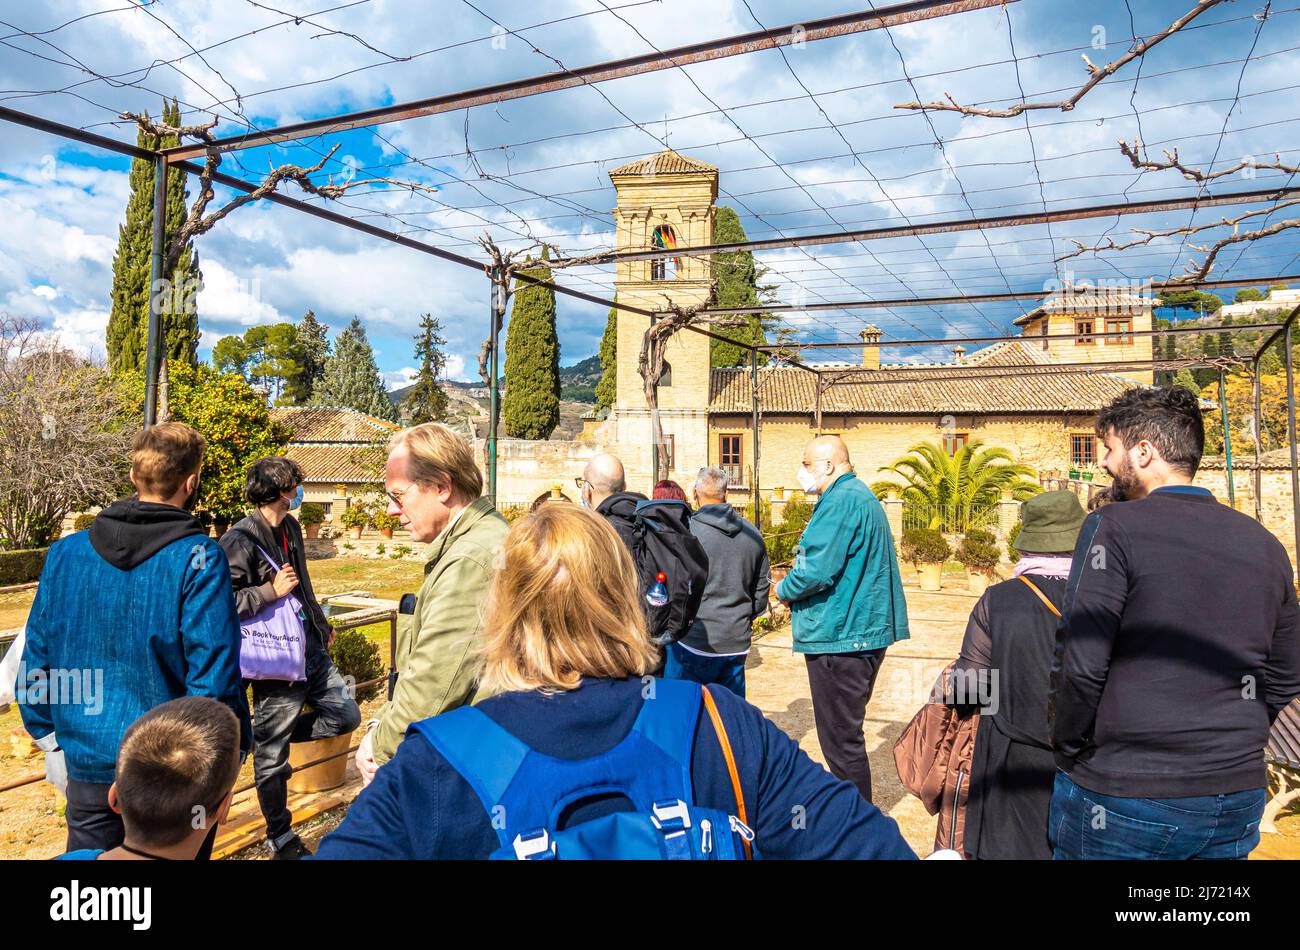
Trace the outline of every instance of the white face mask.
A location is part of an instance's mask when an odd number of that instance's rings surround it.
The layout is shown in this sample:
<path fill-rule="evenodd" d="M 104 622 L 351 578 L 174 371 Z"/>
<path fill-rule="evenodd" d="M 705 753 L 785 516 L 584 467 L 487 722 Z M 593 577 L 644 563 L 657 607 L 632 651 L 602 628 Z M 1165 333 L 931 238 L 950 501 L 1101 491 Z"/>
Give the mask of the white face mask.
<path fill-rule="evenodd" d="M 802 489 L 806 494 L 817 492 L 817 484 L 818 478 L 810 472 L 806 465 L 802 465 L 797 473 L 797 478 Z"/>

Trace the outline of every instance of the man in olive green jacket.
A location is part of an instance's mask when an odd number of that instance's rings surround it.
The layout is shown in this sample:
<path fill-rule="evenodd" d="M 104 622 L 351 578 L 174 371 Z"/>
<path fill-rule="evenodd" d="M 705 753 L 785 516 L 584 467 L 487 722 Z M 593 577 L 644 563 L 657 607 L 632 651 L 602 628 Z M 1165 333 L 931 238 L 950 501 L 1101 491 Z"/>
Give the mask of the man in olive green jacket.
<path fill-rule="evenodd" d="M 414 614 L 400 616 L 394 664 L 399 674 L 392 699 L 382 707 L 357 752 L 356 762 L 367 784 L 378 767 L 393 757 L 410 724 L 469 703 L 475 694 L 482 641 L 482 609 L 494 561 L 509 528 L 505 520 L 482 495 L 482 479 L 466 441 L 444 425 L 428 423 L 398 432 L 390 444 L 385 479 L 390 514 L 397 515 L 416 541 L 431 543 Z"/>

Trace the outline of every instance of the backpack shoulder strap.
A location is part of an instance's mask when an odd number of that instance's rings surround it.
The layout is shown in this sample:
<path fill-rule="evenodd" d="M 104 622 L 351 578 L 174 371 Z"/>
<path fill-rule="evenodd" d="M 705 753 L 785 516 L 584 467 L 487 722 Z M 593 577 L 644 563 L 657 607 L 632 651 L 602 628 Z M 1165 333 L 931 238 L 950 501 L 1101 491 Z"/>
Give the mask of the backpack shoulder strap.
<path fill-rule="evenodd" d="M 715 701 L 707 686 L 701 686 L 703 700 L 721 749 L 728 771 L 737 810 L 737 818 L 745 825 L 749 824 L 743 792 L 730 742 Z M 741 837 L 746 861 L 752 859 L 752 847 L 749 840 Z"/>
<path fill-rule="evenodd" d="M 501 802 L 531 748 L 503 728 L 482 711 L 466 705 L 412 724 L 411 728 L 423 736 L 470 785 L 488 814 Z M 503 829 L 497 828 L 498 835 L 506 845 Z"/>
<path fill-rule="evenodd" d="M 1059 618 L 1062 616 L 1060 611 L 1044 593 L 1026 576 L 1022 574 L 1017 577 L 1020 580 L 1033 591 L 1035 595 L 1039 598 L 1052 614 Z"/>
<path fill-rule="evenodd" d="M 681 774 L 683 788 L 689 796 L 694 796 L 690 768 L 701 699 L 697 683 L 687 681 L 659 679 L 653 681 L 653 691 L 644 701 L 632 728 L 660 749 L 675 763 Z"/>

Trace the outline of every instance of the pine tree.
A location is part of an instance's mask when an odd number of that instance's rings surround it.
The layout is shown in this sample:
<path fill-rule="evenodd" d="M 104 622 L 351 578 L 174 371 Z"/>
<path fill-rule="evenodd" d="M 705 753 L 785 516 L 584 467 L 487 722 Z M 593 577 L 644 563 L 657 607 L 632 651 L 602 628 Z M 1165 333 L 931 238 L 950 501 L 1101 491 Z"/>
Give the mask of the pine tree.
<path fill-rule="evenodd" d="M 415 338 L 416 344 L 415 355 L 421 366 L 413 387 L 406 397 L 404 407 L 409 409 L 411 425 L 434 421 L 446 421 L 448 406 L 448 398 L 440 383 L 444 373 L 446 358 L 441 348 L 447 342 L 440 332 L 442 328 L 440 320 L 427 313 L 421 319 L 421 331 Z"/>
<path fill-rule="evenodd" d="M 548 438 L 559 422 L 560 379 L 559 374 L 559 344 L 557 336 L 554 290 L 516 279 L 513 307 L 507 329 L 505 375 L 507 386 L 502 403 L 502 417 L 507 437 L 538 440 Z M 544 265 L 522 272 L 535 278 L 549 281 L 551 270 Z M 549 259 L 549 250 L 543 246 L 542 261 Z"/>
<path fill-rule="evenodd" d="M 328 339 L 328 328 L 316 319 L 313 311 L 309 309 L 294 329 L 295 343 L 298 353 L 299 373 L 287 381 L 282 398 L 285 405 L 305 405 L 311 402 L 315 388 L 323 378 L 325 365 L 330 355 L 330 345 Z"/>
<path fill-rule="evenodd" d="M 110 316 L 106 332 L 106 345 L 109 367 L 113 373 L 139 372 L 145 367 L 148 318 L 151 292 L 149 280 L 152 246 L 154 171 L 151 162 L 134 158 L 129 178 L 129 194 L 124 224 L 119 227 L 119 239 L 114 258 Z M 192 245 L 186 246 L 174 272 L 168 276 L 171 289 L 164 298 L 160 318 L 164 355 L 171 361 L 197 366 L 198 322 L 194 305 L 201 275 Z M 178 230 L 186 217 L 187 175 L 180 169 L 169 171 L 165 232 L 166 241 Z M 176 136 L 156 137 L 137 132 L 137 145 L 151 150 L 177 144 Z M 181 117 L 178 103 L 164 101 L 163 122 L 179 124 Z"/>
<path fill-rule="evenodd" d="M 718 308 L 737 308 L 758 305 L 771 296 L 771 288 L 759 284 L 767 270 L 756 264 L 751 251 L 739 251 L 714 254 L 713 269 L 716 286 L 714 306 Z M 716 210 L 713 244 L 743 243 L 747 238 L 736 211 L 720 205 Z M 753 345 L 767 344 L 766 328 L 773 319 L 756 312 L 746 316 L 746 326 L 724 330 L 721 335 Z M 710 342 L 711 366 L 720 367 L 748 364 L 750 351 L 712 338 Z M 767 362 L 766 355 L 760 355 L 760 365 Z"/>
<path fill-rule="evenodd" d="M 373 352 L 359 318 L 354 317 L 350 324 L 336 339 L 333 355 L 326 362 L 322 379 L 314 390 L 310 404 L 350 408 L 381 418 L 391 420 L 395 418 L 394 408 L 383 386 Z"/>
<path fill-rule="evenodd" d="M 598 413 L 613 406 L 617 398 L 617 308 L 611 308 L 607 317 L 607 321 L 600 345 L 599 355 L 602 373 L 601 377 L 596 387 L 596 409 Z"/>
<path fill-rule="evenodd" d="M 233 335 L 220 338 L 214 346 L 212 352 L 212 365 L 219 373 L 240 375 L 246 379 L 249 356 L 248 349 L 242 336 Z"/>

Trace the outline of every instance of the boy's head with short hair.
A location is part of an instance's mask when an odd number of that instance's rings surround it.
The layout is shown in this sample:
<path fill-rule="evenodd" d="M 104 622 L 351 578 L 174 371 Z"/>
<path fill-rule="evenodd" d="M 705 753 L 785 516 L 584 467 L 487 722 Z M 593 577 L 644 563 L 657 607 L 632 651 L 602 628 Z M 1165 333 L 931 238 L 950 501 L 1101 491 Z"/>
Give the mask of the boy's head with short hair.
<path fill-rule="evenodd" d="M 192 834 L 201 841 L 212 824 L 223 820 L 239 769 L 240 726 L 237 717 L 227 706 L 211 698 L 192 696 L 169 701 L 140 716 L 125 732 L 116 761 L 116 780 L 110 791 L 110 805 L 122 814 L 127 840 L 137 844 L 164 847 L 178 844 Z"/>
<path fill-rule="evenodd" d="M 206 445 L 204 437 L 192 427 L 180 422 L 165 422 L 146 429 L 134 436 L 131 448 L 131 480 L 142 497 L 171 499 L 184 489 L 189 478 L 197 475 L 201 466 Z"/>

